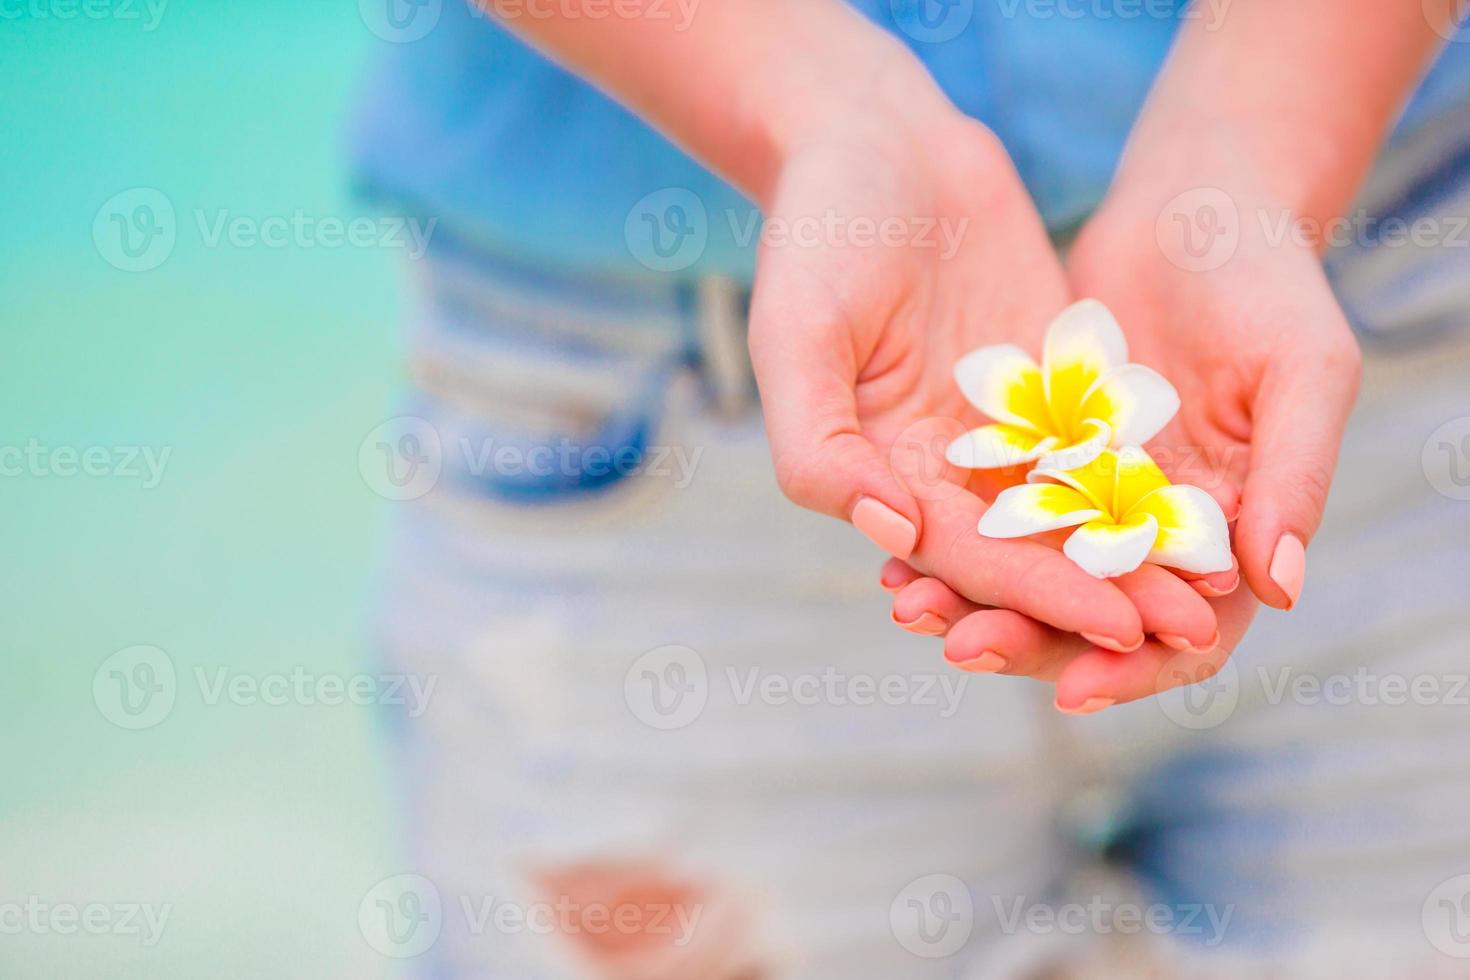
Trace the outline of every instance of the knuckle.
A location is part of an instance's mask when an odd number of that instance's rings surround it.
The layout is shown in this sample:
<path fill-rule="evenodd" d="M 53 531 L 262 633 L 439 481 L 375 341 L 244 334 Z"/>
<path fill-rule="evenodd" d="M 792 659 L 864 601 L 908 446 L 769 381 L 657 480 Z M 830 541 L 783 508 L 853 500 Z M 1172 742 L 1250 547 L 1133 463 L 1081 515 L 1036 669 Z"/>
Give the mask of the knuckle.
<path fill-rule="evenodd" d="M 1283 482 L 1282 488 L 1291 499 L 1304 501 L 1314 509 L 1319 509 L 1325 503 L 1330 489 L 1335 461 L 1329 453 L 1303 453 L 1290 473 Z"/>
<path fill-rule="evenodd" d="M 1360 346 L 1350 334 L 1345 333 L 1336 336 L 1324 345 L 1317 355 L 1323 368 L 1335 375 L 1349 378 L 1356 382 L 1362 375 L 1363 358 Z"/>
<path fill-rule="evenodd" d="M 784 452 L 773 459 L 777 483 L 782 493 L 790 500 L 798 505 L 807 506 L 815 499 L 820 487 L 821 471 L 814 463 L 811 454 L 795 452 Z"/>

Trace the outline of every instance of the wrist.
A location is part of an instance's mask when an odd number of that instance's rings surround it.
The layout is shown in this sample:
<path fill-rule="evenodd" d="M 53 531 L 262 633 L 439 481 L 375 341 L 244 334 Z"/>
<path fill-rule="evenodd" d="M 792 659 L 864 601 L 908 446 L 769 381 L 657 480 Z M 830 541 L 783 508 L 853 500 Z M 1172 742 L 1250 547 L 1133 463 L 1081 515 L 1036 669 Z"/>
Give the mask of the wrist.
<path fill-rule="evenodd" d="M 762 208 L 767 206 L 783 168 L 809 148 L 843 143 L 855 149 L 889 145 L 897 152 L 913 153 L 928 140 L 959 122 L 973 126 L 949 101 L 920 62 L 895 39 L 847 11 L 842 12 L 852 20 L 840 30 L 827 30 L 819 44 L 805 45 L 798 34 L 793 40 L 799 52 L 776 60 L 777 68 L 762 67 L 750 74 L 749 84 L 740 93 L 736 116 L 742 121 L 743 144 L 750 150 L 752 163 L 744 188 Z"/>

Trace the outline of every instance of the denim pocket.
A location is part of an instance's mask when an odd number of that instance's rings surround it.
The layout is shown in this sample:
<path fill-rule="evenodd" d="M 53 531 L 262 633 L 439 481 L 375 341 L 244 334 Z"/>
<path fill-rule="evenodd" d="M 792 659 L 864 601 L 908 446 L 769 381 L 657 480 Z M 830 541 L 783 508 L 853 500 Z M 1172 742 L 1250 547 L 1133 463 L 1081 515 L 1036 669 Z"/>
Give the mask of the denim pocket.
<path fill-rule="evenodd" d="M 553 281 L 487 263 L 439 258 L 420 279 L 420 301 L 411 336 L 410 363 L 415 387 L 410 399 L 410 413 L 426 420 L 439 435 L 445 483 L 468 495 L 519 504 L 557 503 L 603 492 L 640 472 L 661 423 L 670 381 L 688 359 L 679 294 L 615 289 L 604 283 Z"/>

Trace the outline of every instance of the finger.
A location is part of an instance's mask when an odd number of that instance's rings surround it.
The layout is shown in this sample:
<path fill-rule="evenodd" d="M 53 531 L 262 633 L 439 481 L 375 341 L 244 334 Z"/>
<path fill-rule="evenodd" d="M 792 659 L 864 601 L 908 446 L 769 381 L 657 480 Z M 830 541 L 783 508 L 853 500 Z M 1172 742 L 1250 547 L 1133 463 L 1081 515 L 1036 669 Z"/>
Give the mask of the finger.
<path fill-rule="evenodd" d="M 1211 651 L 1177 651 L 1152 640 L 1136 651 L 1121 655 L 1095 648 L 1082 652 L 1067 664 L 1057 679 L 1056 704 L 1059 710 L 1069 713 L 1092 713 L 1107 707 L 1154 695 L 1170 688 L 1205 680 L 1219 670 L 1244 632 L 1257 607 L 1254 597 L 1243 591 L 1211 604 L 1221 625 L 1224 640 Z"/>
<path fill-rule="evenodd" d="M 1151 443 L 1148 452 L 1172 483 L 1193 485 L 1205 490 L 1218 504 L 1229 523 L 1238 517 L 1241 495 L 1240 487 L 1241 477 L 1232 475 L 1233 465 L 1245 456 L 1245 446 L 1223 436 L 1211 437 L 1209 445 L 1204 445 L 1181 426 L 1171 426 L 1155 445 Z"/>
<path fill-rule="evenodd" d="M 1168 443 L 1148 451 L 1172 483 L 1195 485 L 1207 491 L 1220 507 L 1228 523 L 1233 523 L 1239 517 L 1241 496 L 1239 485 L 1243 480 L 1243 472 L 1235 474 L 1247 451 L 1244 446 L 1222 435 L 1212 441 L 1212 446 L 1185 445 L 1188 439 L 1183 428 L 1170 427 Z M 1231 570 L 1202 574 L 1173 569 L 1173 573 L 1191 584 L 1206 599 L 1230 594 L 1239 584 L 1238 564 L 1233 561 Z"/>
<path fill-rule="evenodd" d="M 1201 574 L 1176 570 L 1171 570 L 1178 577 L 1189 584 L 1204 598 L 1218 598 L 1230 594 L 1239 586 L 1240 578 L 1238 560 L 1232 557 L 1232 567 L 1228 571 L 1205 574 Z"/>
<path fill-rule="evenodd" d="M 1210 649 L 1219 643 L 1217 617 L 1209 604 L 1191 585 L 1160 566 L 1144 564 L 1134 571 L 1113 579 L 1114 584 L 1132 600 L 1141 617 L 1144 631 L 1153 635 L 1166 646 L 1177 651 Z"/>
<path fill-rule="evenodd" d="M 1070 660 L 1091 645 L 1079 637 L 1051 629 L 1022 614 L 1006 609 L 983 609 L 966 616 L 951 626 L 945 641 L 945 660 L 959 668 L 976 673 L 999 673 L 1048 680 L 1054 680 Z"/>
<path fill-rule="evenodd" d="M 797 504 L 850 522 L 886 552 L 900 559 L 908 558 L 921 531 L 921 516 L 914 497 L 892 471 L 885 454 L 862 433 L 857 416 L 855 388 L 864 357 L 853 348 L 852 333 L 827 291 L 786 258 L 763 265 L 751 302 L 750 349 L 778 480 L 784 493 Z"/>
<path fill-rule="evenodd" d="M 895 597 L 891 616 L 895 623 L 906 630 L 922 635 L 944 636 L 953 624 L 982 607 L 959 595 L 948 586 L 934 578 L 919 578 L 901 589 Z"/>
<path fill-rule="evenodd" d="M 983 605 L 1007 608 L 1070 633 L 1087 633 L 1092 640 L 1121 649 L 1133 649 L 1143 641 L 1142 621 L 1137 610 L 1125 594 L 1110 582 L 1092 577 L 1059 551 L 1026 539 L 997 540 L 980 536 L 976 525 L 987 506 L 972 494 L 955 487 L 954 493 L 920 501 L 926 531 L 909 562 L 913 567 L 944 582 L 971 601 Z"/>
<path fill-rule="evenodd" d="M 910 583 L 922 577 L 921 573 L 914 569 L 905 562 L 895 558 L 890 558 L 884 564 L 880 573 L 880 586 L 890 593 L 896 593 Z"/>
<path fill-rule="evenodd" d="M 1263 603 L 1289 610 L 1299 598 L 1305 575 L 1305 547 L 1318 527 L 1327 498 L 1346 421 L 1356 394 L 1360 371 L 1358 350 L 1343 326 L 1343 335 L 1292 357 L 1272 361 L 1253 405 L 1253 444 L 1241 515 L 1235 531 L 1236 549 L 1245 578 Z"/>

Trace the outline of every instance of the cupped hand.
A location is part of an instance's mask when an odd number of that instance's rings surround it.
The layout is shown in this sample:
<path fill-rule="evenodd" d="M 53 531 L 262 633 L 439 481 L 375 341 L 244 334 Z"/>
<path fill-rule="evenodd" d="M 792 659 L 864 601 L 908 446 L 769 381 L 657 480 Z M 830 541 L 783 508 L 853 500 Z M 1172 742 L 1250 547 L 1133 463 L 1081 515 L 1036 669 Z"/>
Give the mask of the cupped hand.
<path fill-rule="evenodd" d="M 910 630 L 944 638 L 944 658 L 952 667 L 969 672 L 1024 676 L 1054 684 L 1056 708 L 1068 713 L 1087 714 L 1211 678 L 1225 663 L 1245 633 L 1259 605 L 1246 589 L 1213 600 L 1195 595 L 1193 603 L 1180 602 L 1181 579 L 1160 567 L 1148 564 L 1114 581 L 1134 600 L 1152 637 L 1134 649 L 1123 651 L 1097 644 L 1094 639 L 1060 631 L 1009 609 L 990 607 L 970 600 L 939 579 L 927 576 L 905 563 L 891 558 L 882 569 L 881 585 L 893 594 L 893 619 Z"/>
<path fill-rule="evenodd" d="M 1068 262 L 1070 280 L 1076 293 L 1103 299 L 1126 327 L 1136 356 L 1168 377 L 1179 391 L 1182 407 L 1172 423 L 1148 446 L 1174 480 L 1198 484 L 1216 495 L 1228 515 L 1238 513 L 1233 544 L 1245 579 L 1262 602 L 1288 610 L 1300 596 L 1305 576 L 1305 550 L 1322 517 L 1345 424 L 1357 391 L 1360 372 L 1359 350 L 1311 242 L 1296 232 L 1286 211 L 1266 205 L 1264 196 L 1202 188 L 1159 201 L 1161 190 L 1118 190 L 1083 231 Z"/>
<path fill-rule="evenodd" d="M 961 471 L 922 474 L 922 465 L 942 464 L 944 444 L 980 420 L 962 396 L 952 374 L 956 361 L 978 346 L 1010 342 L 1038 352 L 1043 329 L 1072 299 L 1056 253 L 1009 159 L 991 133 L 952 108 L 923 108 L 923 99 L 897 99 L 889 92 L 889 108 L 840 119 L 804 138 L 785 159 L 767 204 L 750 321 L 750 344 L 779 483 L 795 503 L 852 522 L 887 551 L 975 596 L 1068 631 L 1087 632 L 1125 649 L 1143 642 L 1144 625 L 1127 591 L 1089 576 L 1053 549 L 1037 542 L 982 540 L 975 530 L 982 504 L 962 488 L 968 476 Z"/>

